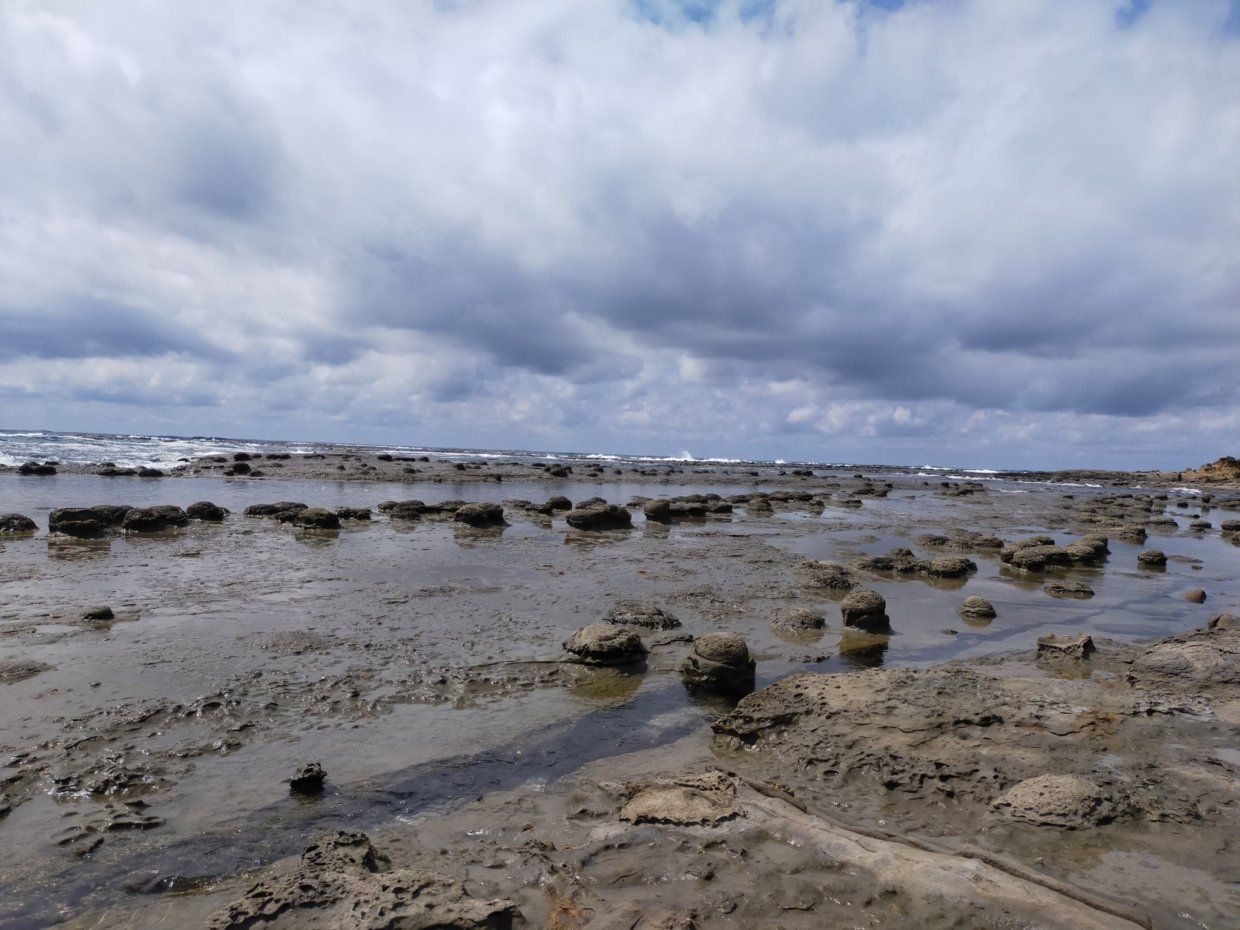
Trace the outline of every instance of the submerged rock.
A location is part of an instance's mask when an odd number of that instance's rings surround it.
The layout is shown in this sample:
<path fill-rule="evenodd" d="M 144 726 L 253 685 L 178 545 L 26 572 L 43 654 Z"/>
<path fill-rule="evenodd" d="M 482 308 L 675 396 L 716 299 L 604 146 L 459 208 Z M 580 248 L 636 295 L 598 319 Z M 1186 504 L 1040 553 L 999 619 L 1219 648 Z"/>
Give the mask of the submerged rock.
<path fill-rule="evenodd" d="M 1167 556 L 1160 550 L 1144 550 L 1138 554 L 1137 559 L 1138 564 L 1143 567 L 1154 568 L 1161 568 L 1166 566 L 1167 562 Z"/>
<path fill-rule="evenodd" d="M 603 618 L 606 623 L 618 625 L 626 625 L 658 630 L 665 630 L 679 627 L 681 623 L 679 619 L 655 605 L 633 602 L 622 602 L 615 605 Z"/>
<path fill-rule="evenodd" d="M 282 512 L 275 515 L 276 520 L 283 523 L 291 523 L 296 526 L 309 529 L 340 529 L 340 516 L 335 512 L 320 508 L 305 508 Z"/>
<path fill-rule="evenodd" d="M 772 621 L 772 626 L 781 629 L 797 631 L 820 630 L 826 626 L 826 620 L 820 613 L 806 608 L 790 608 L 777 614 Z"/>
<path fill-rule="evenodd" d="M 206 923 L 208 930 L 251 930 L 257 926 L 271 930 L 510 930 L 518 911 L 507 901 L 484 901 L 471 897 L 459 881 L 425 870 L 394 869 L 364 834 L 342 831 L 323 838 L 306 849 L 296 869 L 253 884 L 242 898 L 213 914 Z"/>
<path fill-rule="evenodd" d="M 616 505 L 603 505 L 585 508 L 579 507 L 566 512 L 565 518 L 568 524 L 575 528 L 585 530 L 605 530 L 630 528 L 632 524 L 631 514 L 623 507 Z"/>
<path fill-rule="evenodd" d="M 247 516 L 260 517 L 276 517 L 280 514 L 290 511 L 308 509 L 308 505 L 298 502 L 283 501 L 267 504 L 257 504 L 248 506 L 243 513 Z"/>
<path fill-rule="evenodd" d="M 32 461 L 28 461 L 19 466 L 18 470 L 20 475 L 49 476 L 57 474 L 57 470 L 54 464 L 48 462 L 40 463 Z"/>
<path fill-rule="evenodd" d="M 1104 823 L 1113 818 L 1113 800 L 1096 784 L 1081 776 L 1048 774 L 1024 780 L 1015 785 L 993 802 L 992 810 L 1001 817 L 1037 825 L 1071 830 Z"/>
<path fill-rule="evenodd" d="M 563 648 L 573 656 L 572 660 L 583 664 L 604 666 L 632 664 L 643 660 L 647 651 L 638 634 L 610 623 L 598 623 L 585 626 L 574 632 L 563 644 Z"/>
<path fill-rule="evenodd" d="M 646 502 L 643 507 L 643 512 L 647 520 L 658 522 L 668 522 L 671 518 L 671 505 L 669 501 L 665 499 L 654 499 Z"/>
<path fill-rule="evenodd" d="M 885 599 L 876 592 L 866 589 L 851 591 L 841 602 L 841 613 L 844 625 L 870 631 L 889 629 L 890 622 L 885 612 L 886 608 Z"/>
<path fill-rule="evenodd" d="M 1047 594 L 1059 598 L 1066 598 L 1087 599 L 1094 597 L 1094 592 L 1091 586 L 1084 582 L 1062 581 L 1049 581 L 1044 588 Z"/>
<path fill-rule="evenodd" d="M 208 522 L 222 522 L 230 512 L 226 509 L 209 501 L 200 501 L 189 505 L 185 510 L 186 514 L 192 519 Z"/>
<path fill-rule="evenodd" d="M 122 528 L 128 532 L 157 532 L 186 525 L 189 521 L 189 517 L 185 511 L 175 505 L 160 505 L 152 507 L 131 509 L 126 513 L 122 522 Z"/>
<path fill-rule="evenodd" d="M 86 508 L 62 508 L 53 510 L 49 515 L 49 532 L 83 538 L 96 537 L 104 534 L 107 530 L 120 525 L 131 508 L 125 506 L 107 505 L 97 505 Z"/>
<path fill-rule="evenodd" d="M 695 640 L 691 650 L 680 666 L 681 678 L 689 688 L 734 697 L 742 696 L 754 690 L 756 664 L 750 654 L 744 639 L 737 634 L 728 632 L 717 632 L 704 635 Z"/>
<path fill-rule="evenodd" d="M 320 763 L 312 762 L 300 766 L 294 775 L 289 780 L 290 791 L 295 794 L 308 795 L 320 794 L 323 790 L 326 774 Z"/>
<path fill-rule="evenodd" d="M 18 513 L 0 514 L 0 534 L 14 534 L 31 533 L 37 531 L 37 524 L 30 518 Z"/>
<path fill-rule="evenodd" d="M 80 619 L 87 621 L 110 621 L 115 619 L 115 615 L 113 609 L 105 604 L 84 609 L 80 615 Z"/>
<path fill-rule="evenodd" d="M 969 596 L 958 609 L 962 616 L 968 619 L 993 619 L 996 615 L 996 611 L 993 605 L 987 600 L 978 596 Z"/>
<path fill-rule="evenodd" d="M 478 528 L 501 526 L 506 525 L 503 509 L 499 504 L 491 503 L 471 503 L 458 508 L 455 512 L 453 517 L 454 521 Z"/>

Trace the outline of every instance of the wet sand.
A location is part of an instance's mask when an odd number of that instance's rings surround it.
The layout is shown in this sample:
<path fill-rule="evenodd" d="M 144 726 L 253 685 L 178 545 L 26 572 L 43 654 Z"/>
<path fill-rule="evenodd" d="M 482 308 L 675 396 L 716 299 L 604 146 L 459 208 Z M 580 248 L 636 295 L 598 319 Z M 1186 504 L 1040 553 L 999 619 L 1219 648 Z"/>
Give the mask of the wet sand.
<path fill-rule="evenodd" d="M 519 926 L 908 926 L 969 926 L 975 909 L 1016 926 L 1124 919 L 1022 878 L 967 907 L 933 899 L 909 876 L 957 874 L 960 844 L 981 844 L 1039 874 L 1155 916 L 1157 926 L 1223 926 L 1240 918 L 1233 889 L 1237 695 L 1226 675 L 1180 684 L 1125 678 L 1149 642 L 1199 629 L 1216 613 L 1240 613 L 1240 547 L 1216 527 L 1240 515 L 1225 489 L 1204 509 L 1197 495 L 993 481 L 939 481 L 918 475 L 778 474 L 779 468 L 611 469 L 553 477 L 527 463 L 467 467 L 361 458 L 250 462 L 267 476 L 222 478 L 227 463 L 200 463 L 173 479 L 0 475 L 0 509 L 34 517 L 36 534 L 0 536 L 0 790 L 10 811 L 0 821 L 0 926 L 194 926 L 295 863 L 303 848 L 333 829 L 364 831 L 397 869 L 427 869 L 463 882 L 470 899 L 511 901 Z M 893 726 L 878 706 L 822 711 L 831 723 L 800 733 L 778 689 L 807 672 L 890 692 L 883 706 L 907 717 L 943 710 L 925 696 L 971 684 L 983 705 L 1032 706 L 1028 684 L 998 692 L 992 680 L 1066 682 L 1061 704 L 1098 714 L 1098 732 L 1056 755 L 1021 741 L 1043 718 L 1013 725 L 947 722 L 946 733 L 964 747 L 996 744 L 1012 757 L 984 778 L 938 747 L 925 758 L 876 737 Z M 525 505 L 505 504 L 505 527 L 474 529 L 446 515 L 344 522 L 340 530 L 309 530 L 241 514 L 247 505 L 288 499 L 319 507 L 376 507 L 385 500 L 545 501 L 553 493 L 625 504 L 633 498 L 698 494 L 739 496 L 732 513 L 656 524 L 635 507 L 631 530 L 581 531 Z M 1039 767 L 1091 775 L 1122 815 L 1066 829 L 993 819 L 992 802 Z M 234 511 L 223 523 L 78 541 L 46 533 L 51 508 L 102 503 L 184 505 L 206 498 Z M 656 604 L 682 621 L 678 629 L 640 632 L 651 653 L 642 667 L 596 669 L 563 663 L 562 641 L 624 600 Z M 756 661 L 758 688 L 775 687 L 742 703 L 687 693 L 676 670 L 692 638 L 723 629 L 743 635 Z M 619 815 L 646 781 L 730 771 L 722 809 L 736 811 L 716 823 L 632 823 Z M 1047 532 L 1061 545 L 1100 531 L 1110 538 L 1106 559 L 1037 573 L 1011 568 L 996 550 L 963 547 L 953 529 L 1017 539 Z M 886 597 L 890 636 L 843 627 L 837 590 L 820 585 L 820 560 L 844 564 L 855 582 Z M 891 873 L 823 830 L 839 828 L 943 845 Z M 949 554 L 972 559 L 977 570 L 957 579 L 862 568 L 865 559 L 904 547 L 922 561 Z M 1030 652 L 1040 635 L 1084 633 L 1097 640 L 1095 657 L 1046 665 Z M 867 733 L 872 752 L 827 764 L 818 736 Z M 328 771 L 322 796 L 292 797 L 286 779 L 307 760 Z M 825 615 L 825 630 L 787 630 L 771 622 L 792 607 Z M 937 688 L 872 677 L 949 669 Z M 972 594 L 994 603 L 995 619 L 962 618 L 958 608 Z M 1092 598 L 1051 596 L 1047 580 L 1090 584 Z M 945 789 L 928 790 L 930 757 L 950 767 Z M 1170 557 L 1163 569 L 1140 568 L 1136 554 L 1155 547 Z M 92 605 L 110 605 L 114 620 L 81 620 Z M 1139 525 L 1150 534 L 1143 544 L 1119 539 Z M 1183 600 L 1195 588 L 1208 592 L 1204 605 Z"/>

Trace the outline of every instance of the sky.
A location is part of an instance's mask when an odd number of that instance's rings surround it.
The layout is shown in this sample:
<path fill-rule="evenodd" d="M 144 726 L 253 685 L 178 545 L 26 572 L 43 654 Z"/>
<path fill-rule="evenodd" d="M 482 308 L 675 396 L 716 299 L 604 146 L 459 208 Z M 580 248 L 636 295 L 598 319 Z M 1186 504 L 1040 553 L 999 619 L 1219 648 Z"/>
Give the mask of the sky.
<path fill-rule="evenodd" d="M 207 2 L 8 0 L 0 4 L 0 427 L 860 462 L 1007 467 L 1185 467 L 1240 451 L 1240 7 L 1236 0 L 435 0 L 214 0 Z"/>

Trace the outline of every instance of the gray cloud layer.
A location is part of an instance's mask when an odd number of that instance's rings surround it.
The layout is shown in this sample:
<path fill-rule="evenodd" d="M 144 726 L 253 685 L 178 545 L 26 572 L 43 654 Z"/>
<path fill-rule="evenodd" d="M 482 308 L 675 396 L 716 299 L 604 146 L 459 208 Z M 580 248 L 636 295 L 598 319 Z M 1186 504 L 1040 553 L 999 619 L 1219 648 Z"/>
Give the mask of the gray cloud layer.
<path fill-rule="evenodd" d="M 870 460 L 922 459 L 980 464 L 1183 464 L 1233 451 L 1240 439 L 1240 40 L 1234 3 L 988 2 L 702 4 L 493 0 L 429 3 L 97 3 L 17 0 L 0 7 L 0 391 L 7 425 L 272 434 L 323 438 Z"/>

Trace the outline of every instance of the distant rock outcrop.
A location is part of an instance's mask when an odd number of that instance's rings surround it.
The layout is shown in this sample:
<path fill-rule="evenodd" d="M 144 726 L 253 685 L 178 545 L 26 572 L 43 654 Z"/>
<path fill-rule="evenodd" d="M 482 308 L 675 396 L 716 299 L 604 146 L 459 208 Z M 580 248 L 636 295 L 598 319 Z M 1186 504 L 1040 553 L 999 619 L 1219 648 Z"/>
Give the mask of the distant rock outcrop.
<path fill-rule="evenodd" d="M 1232 456 L 1224 456 L 1213 462 L 1206 464 L 1197 469 L 1183 472 L 1181 476 L 1183 480 L 1203 483 L 1208 482 L 1225 482 L 1240 483 L 1240 460 Z"/>

